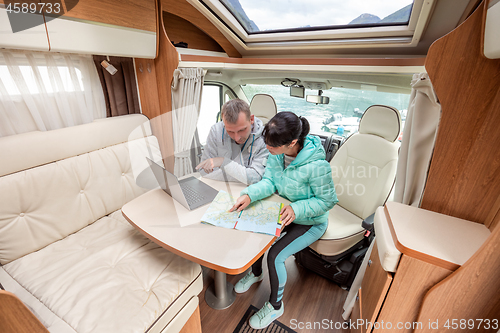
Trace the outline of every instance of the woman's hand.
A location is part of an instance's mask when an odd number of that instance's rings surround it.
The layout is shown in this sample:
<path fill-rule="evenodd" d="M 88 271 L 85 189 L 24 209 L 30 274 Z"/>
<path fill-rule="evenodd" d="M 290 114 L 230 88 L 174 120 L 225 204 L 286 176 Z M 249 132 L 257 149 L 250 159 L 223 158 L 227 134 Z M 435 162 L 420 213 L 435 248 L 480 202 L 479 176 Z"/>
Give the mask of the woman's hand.
<path fill-rule="evenodd" d="M 295 214 L 293 208 L 289 205 L 282 207 L 280 214 L 281 214 L 281 217 L 282 227 L 284 227 L 288 225 L 295 220 Z"/>
<path fill-rule="evenodd" d="M 240 196 L 236 201 L 235 205 L 229 209 L 229 212 L 231 212 L 235 210 L 239 211 L 238 212 L 246 208 L 251 202 L 251 200 L 249 196 L 247 195 L 242 195 L 244 196 Z"/>

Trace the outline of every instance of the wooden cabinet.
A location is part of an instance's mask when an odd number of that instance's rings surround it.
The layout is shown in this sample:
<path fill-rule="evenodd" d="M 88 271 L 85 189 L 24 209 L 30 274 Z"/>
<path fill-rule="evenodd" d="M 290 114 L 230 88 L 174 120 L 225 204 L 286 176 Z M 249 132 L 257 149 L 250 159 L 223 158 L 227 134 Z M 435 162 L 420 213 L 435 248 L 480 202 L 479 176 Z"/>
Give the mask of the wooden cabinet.
<path fill-rule="evenodd" d="M 419 314 L 426 295 L 430 289 L 449 276 L 470 258 L 486 240 L 490 234 L 489 230 L 483 225 L 405 205 L 389 202 L 383 211 L 385 217 L 384 222 L 390 227 L 379 231 L 375 223 L 376 234 L 382 232 L 391 232 L 390 238 L 401 255 L 395 274 L 384 271 L 380 258 L 385 258 L 385 254 L 379 255 L 379 246 L 375 243 L 358 295 L 359 299 L 356 304 L 351 316 L 351 321 L 363 323 L 362 327 L 357 326 L 355 332 L 414 332 L 418 330 L 424 331 L 429 322 L 419 322 Z"/>
<path fill-rule="evenodd" d="M 0 8 L 0 47 L 5 48 L 46 51 L 135 57 L 140 58 L 155 58 L 157 42 L 156 31 L 157 21 L 155 0 L 122 1 L 114 0 L 80 0 L 76 6 L 62 16 L 52 17 L 47 14 L 36 14 L 22 13 L 15 17 L 16 22 L 32 22 L 33 27 L 13 33 L 6 8 Z"/>
<path fill-rule="evenodd" d="M 384 270 L 381 265 L 377 248 L 375 242 L 368 264 L 363 281 L 360 288 L 361 292 L 358 296 L 360 297 L 361 313 L 362 314 L 361 318 L 365 324 L 364 329 L 360 332 L 370 332 L 372 327 L 370 324 L 366 328 L 366 323 L 373 323 L 377 320 L 377 316 L 382 306 L 382 304 L 388 291 L 392 281 L 392 275 Z"/>
<path fill-rule="evenodd" d="M 6 9 L 0 7 L 0 47 L 4 48 L 19 49 L 23 49 L 27 48 L 38 51 L 49 51 L 49 46 L 45 28 L 43 15 L 31 14 L 25 14 L 27 18 L 33 25 L 33 27 L 19 32 L 13 33 L 12 29 Z"/>

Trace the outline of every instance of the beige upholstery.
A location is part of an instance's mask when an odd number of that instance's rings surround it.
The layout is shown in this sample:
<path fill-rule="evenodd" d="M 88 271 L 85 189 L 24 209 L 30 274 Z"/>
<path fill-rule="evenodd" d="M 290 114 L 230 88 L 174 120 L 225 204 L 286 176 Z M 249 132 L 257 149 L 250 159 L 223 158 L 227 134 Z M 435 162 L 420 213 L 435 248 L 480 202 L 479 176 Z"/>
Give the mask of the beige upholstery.
<path fill-rule="evenodd" d="M 313 249 L 322 254 L 329 256 L 339 254 L 347 250 L 363 238 L 364 230 L 361 225 L 362 220 L 374 213 L 376 208 L 384 204 L 390 192 L 394 182 L 396 171 L 399 145 L 395 142 L 400 131 L 401 121 L 399 111 L 393 108 L 379 105 L 368 107 L 360 121 L 359 132 L 354 134 L 347 139 L 331 160 L 332 174 L 339 202 L 330 212 L 329 219 L 329 227 L 321 239 L 311 245 Z"/>
<path fill-rule="evenodd" d="M 143 127 L 146 116 L 136 115 L 129 118 L 119 117 L 110 122 L 102 121 L 84 125 L 52 131 L 30 133 L 0 138 L 0 150 L 2 156 L 9 156 L 2 165 L 8 174 L 0 178 L 0 212 L 3 217 L 0 221 L 0 263 L 5 264 L 24 255 L 40 249 L 79 230 L 100 218 L 121 208 L 126 203 L 147 190 L 136 185 L 131 160 L 140 159 L 147 163 L 145 156 L 152 155 L 156 161 L 161 159 L 157 139 L 151 135 L 145 139 L 138 139 L 126 142 L 133 127 Z M 13 173 L 9 166 L 16 166 L 21 170 L 30 169 Z M 87 148 L 92 149 L 89 153 L 81 153 Z M 138 141 L 144 143 L 141 150 Z M 22 153 L 10 155 L 10 151 Z M 137 155 L 131 158 L 130 151 Z M 104 136 L 101 132 L 108 133 L 109 137 Z M 61 159 L 50 163 L 53 158 Z M 150 127 L 145 133 L 151 133 Z"/>
<path fill-rule="evenodd" d="M 153 243 L 136 231 L 123 217 L 120 210 L 123 205 L 149 190 L 139 186 L 154 178 L 150 171 L 145 156 L 155 160 L 162 160 L 157 139 L 152 135 L 148 119 L 140 114 L 105 119 L 84 125 L 46 132 L 36 132 L 0 138 L 0 156 L 10 156 L 0 167 L 0 259 L 5 274 L 0 274 L 0 284 L 11 286 L 25 296 L 18 295 L 47 326 L 58 327 L 57 332 L 146 332 L 160 332 L 176 318 L 167 332 L 179 332 L 176 328 L 187 321 L 202 289 L 201 269 L 199 265 L 179 257 Z M 5 281 L 9 276 L 12 281 Z"/>
<path fill-rule="evenodd" d="M 400 112 L 396 109 L 391 107 L 379 105 L 373 105 L 368 108 L 363 115 L 360 121 L 359 128 L 359 133 L 364 134 L 370 134 L 382 137 L 383 138 L 390 142 L 394 142 L 398 137 L 400 133 L 401 125 Z"/>
<path fill-rule="evenodd" d="M 329 240 L 336 240 L 334 241 L 318 241 L 310 245 L 312 249 L 319 253 L 331 256 L 340 254 L 362 239 L 365 231 L 361 226 L 362 219 L 346 210 L 339 205 L 335 205 L 329 213 L 329 225 L 322 239 Z"/>
<path fill-rule="evenodd" d="M 29 254 L 4 266 L 4 270 L 14 279 L 62 320 L 79 333 L 110 332 L 145 332 L 163 311 L 171 320 L 176 314 L 191 298 L 196 297 L 202 290 L 202 279 L 200 266 L 175 255 L 150 241 L 131 226 L 118 210 L 75 233 L 38 251 Z M 187 298 L 184 302 L 173 302 L 184 292 Z M 193 290 L 185 290 L 192 285 Z"/>
<path fill-rule="evenodd" d="M 277 113 L 277 109 L 275 101 L 273 97 L 269 95 L 265 94 L 255 94 L 250 104 L 250 109 L 251 113 L 257 117 L 265 124 Z"/>
<path fill-rule="evenodd" d="M 388 222 L 384 210 L 382 206 L 376 209 L 374 220 L 374 225 L 375 233 L 377 236 L 377 246 L 380 262 L 384 270 L 388 272 L 396 272 L 397 267 L 400 259 L 401 253 L 395 246 Z"/>

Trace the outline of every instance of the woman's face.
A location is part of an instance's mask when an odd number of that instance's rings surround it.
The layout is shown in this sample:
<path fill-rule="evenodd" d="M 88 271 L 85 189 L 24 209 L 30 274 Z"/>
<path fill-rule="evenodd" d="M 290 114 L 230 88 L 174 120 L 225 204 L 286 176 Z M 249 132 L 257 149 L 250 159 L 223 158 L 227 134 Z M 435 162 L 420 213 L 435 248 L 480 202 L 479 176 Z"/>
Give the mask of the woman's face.
<path fill-rule="evenodd" d="M 278 155 L 282 154 L 291 155 L 296 155 L 297 152 L 295 151 L 296 145 L 298 140 L 296 139 L 289 144 L 276 147 L 273 147 L 267 144 L 266 143 L 266 147 L 272 155 Z"/>
<path fill-rule="evenodd" d="M 272 155 L 279 155 L 285 153 L 288 149 L 287 150 L 287 145 L 283 145 L 278 147 L 273 147 L 266 144 L 266 147 Z"/>

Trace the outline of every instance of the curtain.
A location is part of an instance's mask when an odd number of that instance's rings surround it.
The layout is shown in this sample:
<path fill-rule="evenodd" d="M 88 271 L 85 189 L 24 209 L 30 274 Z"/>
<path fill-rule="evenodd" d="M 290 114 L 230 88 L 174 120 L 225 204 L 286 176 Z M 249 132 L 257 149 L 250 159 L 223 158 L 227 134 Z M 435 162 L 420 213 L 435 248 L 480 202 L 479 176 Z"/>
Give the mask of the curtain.
<path fill-rule="evenodd" d="M 97 70 L 104 94 L 106 106 L 106 111 L 107 117 L 117 116 L 129 114 L 140 113 L 139 99 L 135 75 L 133 59 L 124 57 L 110 57 L 102 56 L 97 56 L 93 56 L 95 66 Z M 104 59 L 118 70 L 113 76 L 102 67 L 101 63 Z"/>
<path fill-rule="evenodd" d="M 398 163 L 394 197 L 394 201 L 413 206 L 419 207 L 422 199 L 430 163 L 433 151 L 441 113 L 441 105 L 440 105 L 427 73 L 414 74 L 411 84 L 412 88 L 411 96 L 403 134 Z"/>
<path fill-rule="evenodd" d="M 199 114 L 204 78 L 204 72 L 202 68 L 183 68 L 174 70 L 172 85 L 172 117 L 175 161 L 174 168 L 174 174 L 179 177 L 193 172 L 191 152 L 193 144 Z"/>
<path fill-rule="evenodd" d="M 97 74 L 91 56 L 42 52 L 27 52 L 2 49 L 0 53 L 0 136 L 13 135 L 36 130 L 45 131 L 92 122 L 95 119 L 105 117 L 104 99 Z"/>

